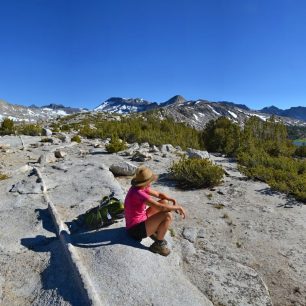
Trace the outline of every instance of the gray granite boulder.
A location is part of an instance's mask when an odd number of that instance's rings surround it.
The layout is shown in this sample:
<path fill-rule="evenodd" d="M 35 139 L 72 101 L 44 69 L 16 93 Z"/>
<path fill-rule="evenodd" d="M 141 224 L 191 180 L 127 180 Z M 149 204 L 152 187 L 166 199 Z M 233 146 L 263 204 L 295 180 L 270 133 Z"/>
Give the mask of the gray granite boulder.
<path fill-rule="evenodd" d="M 50 163 L 54 163 L 56 160 L 56 158 L 54 154 L 50 153 L 45 153 L 41 155 L 39 156 L 41 157 L 39 157 L 37 162 L 40 164 L 45 165 L 43 164 Z"/>
<path fill-rule="evenodd" d="M 190 148 L 188 148 L 186 152 L 188 156 L 188 157 L 195 158 L 205 159 L 209 159 L 210 157 L 209 153 L 207 151 L 203 151 Z"/>
<path fill-rule="evenodd" d="M 142 162 L 152 159 L 152 155 L 147 152 L 138 150 L 138 151 L 135 152 L 132 157 L 132 161 L 135 161 Z"/>
<path fill-rule="evenodd" d="M 151 149 L 150 148 L 150 144 L 147 142 L 143 143 L 140 144 L 140 149 L 147 150 Z"/>
<path fill-rule="evenodd" d="M 64 158 L 67 154 L 67 153 L 61 150 L 57 149 L 54 153 L 55 157 L 58 158 Z"/>
<path fill-rule="evenodd" d="M 160 151 L 163 153 L 167 153 L 171 152 L 170 153 L 175 151 L 175 148 L 170 144 L 164 144 L 160 146 Z"/>
<path fill-rule="evenodd" d="M 47 128 L 43 128 L 42 131 L 42 136 L 47 136 L 48 137 L 52 136 L 52 131 L 51 130 Z"/>
<path fill-rule="evenodd" d="M 139 150 L 140 147 L 139 147 L 138 143 L 133 143 L 128 145 L 128 149 L 127 149 L 123 151 L 122 151 L 120 155 L 127 156 L 133 156 L 137 150 Z"/>
<path fill-rule="evenodd" d="M 197 228 L 191 227 L 185 227 L 183 231 L 183 237 L 189 241 L 193 243 L 194 243 L 197 237 L 198 233 L 198 232 Z"/>
<path fill-rule="evenodd" d="M 71 142 L 71 138 L 69 137 L 70 136 L 64 133 L 58 133 L 56 136 L 64 143 L 69 143 Z"/>
<path fill-rule="evenodd" d="M 154 145 L 152 145 L 149 150 L 150 153 L 160 153 L 160 150 L 158 149 L 159 148 Z"/>
<path fill-rule="evenodd" d="M 129 162 L 123 161 L 112 164 L 110 167 L 110 171 L 116 176 L 129 176 L 134 175 L 137 168 L 138 167 Z"/>

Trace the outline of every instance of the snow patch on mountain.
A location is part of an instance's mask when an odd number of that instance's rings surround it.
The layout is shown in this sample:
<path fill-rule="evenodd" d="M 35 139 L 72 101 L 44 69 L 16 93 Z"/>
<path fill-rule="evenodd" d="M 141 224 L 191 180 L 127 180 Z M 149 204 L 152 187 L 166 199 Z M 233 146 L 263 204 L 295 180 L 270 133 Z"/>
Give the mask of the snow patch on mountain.
<path fill-rule="evenodd" d="M 216 111 L 212 106 L 208 105 L 207 105 L 213 112 L 214 113 L 219 116 L 221 116 L 221 114 Z"/>
<path fill-rule="evenodd" d="M 234 117 L 236 120 L 238 116 L 233 112 L 229 110 L 228 109 L 228 113 L 233 117 Z"/>

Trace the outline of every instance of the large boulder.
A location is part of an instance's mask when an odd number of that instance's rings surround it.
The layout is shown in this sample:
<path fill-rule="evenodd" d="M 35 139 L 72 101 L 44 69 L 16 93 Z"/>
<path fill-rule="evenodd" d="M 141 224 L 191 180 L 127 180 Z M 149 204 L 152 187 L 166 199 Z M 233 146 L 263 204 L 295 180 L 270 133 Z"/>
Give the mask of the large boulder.
<path fill-rule="evenodd" d="M 52 131 L 51 130 L 47 128 L 43 128 L 42 131 L 42 136 L 47 136 L 48 137 L 52 136 Z"/>
<path fill-rule="evenodd" d="M 170 153 L 175 151 L 175 148 L 170 144 L 164 144 L 160 146 L 160 151 L 164 154 Z"/>
<path fill-rule="evenodd" d="M 135 161 L 142 162 L 152 159 L 152 155 L 147 152 L 138 150 L 138 151 L 135 152 L 132 157 L 132 161 Z"/>
<path fill-rule="evenodd" d="M 198 234 L 198 232 L 197 228 L 191 227 L 185 227 L 182 234 L 183 234 L 183 237 L 189 241 L 193 243 L 195 242 Z"/>
<path fill-rule="evenodd" d="M 39 157 L 37 162 L 42 165 L 50 163 L 54 163 L 56 160 L 56 158 L 54 154 L 50 153 L 45 153 L 41 155 L 39 156 L 41 157 Z"/>
<path fill-rule="evenodd" d="M 64 158 L 67 154 L 67 153 L 61 150 L 57 149 L 54 153 L 54 156 L 57 158 Z"/>
<path fill-rule="evenodd" d="M 56 136 L 64 143 L 70 143 L 71 141 L 71 139 L 67 134 L 63 133 L 58 133 Z"/>
<path fill-rule="evenodd" d="M 149 152 L 154 153 L 160 153 L 160 150 L 154 145 L 152 145 L 149 150 Z"/>
<path fill-rule="evenodd" d="M 0 151 L 4 153 L 10 153 L 10 146 L 11 148 L 10 144 L 0 144 Z"/>
<path fill-rule="evenodd" d="M 126 156 L 133 156 L 138 149 L 139 151 L 139 147 L 138 143 L 132 143 L 134 144 L 129 144 L 128 147 L 129 148 L 121 152 L 121 155 Z"/>
<path fill-rule="evenodd" d="M 2 150 L 5 149 L 3 150 L 8 149 L 12 146 L 9 144 L 0 144 L 0 149 Z"/>
<path fill-rule="evenodd" d="M 140 144 L 140 149 L 145 150 L 149 150 L 150 148 L 150 144 L 147 142 L 143 143 Z"/>
<path fill-rule="evenodd" d="M 186 152 L 188 156 L 188 157 L 193 158 L 207 159 L 211 157 L 210 156 L 208 152 L 207 151 L 203 151 L 190 148 L 188 148 Z"/>
<path fill-rule="evenodd" d="M 122 162 L 112 164 L 109 169 L 114 175 L 119 176 L 129 176 L 134 175 L 137 168 L 137 166 L 136 166 L 131 163 L 124 161 L 120 161 Z"/>

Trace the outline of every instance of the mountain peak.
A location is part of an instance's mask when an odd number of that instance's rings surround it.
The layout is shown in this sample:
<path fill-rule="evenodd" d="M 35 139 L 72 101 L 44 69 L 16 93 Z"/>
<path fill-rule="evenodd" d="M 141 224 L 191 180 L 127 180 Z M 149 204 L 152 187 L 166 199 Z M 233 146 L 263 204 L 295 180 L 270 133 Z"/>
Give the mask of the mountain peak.
<path fill-rule="evenodd" d="M 179 95 L 176 95 L 174 96 L 165 102 L 160 104 L 161 106 L 165 106 L 175 104 L 181 104 L 185 102 L 186 102 L 186 100 L 183 96 Z"/>
<path fill-rule="evenodd" d="M 264 107 L 264 108 L 260 110 L 260 112 L 276 115 L 281 116 L 283 114 L 283 110 L 278 108 L 278 107 L 271 105 L 273 106 L 268 107 Z"/>
<path fill-rule="evenodd" d="M 59 109 L 65 108 L 65 106 L 61 104 L 59 104 L 51 103 L 51 104 L 40 107 L 43 108 L 49 108 L 54 110 Z"/>

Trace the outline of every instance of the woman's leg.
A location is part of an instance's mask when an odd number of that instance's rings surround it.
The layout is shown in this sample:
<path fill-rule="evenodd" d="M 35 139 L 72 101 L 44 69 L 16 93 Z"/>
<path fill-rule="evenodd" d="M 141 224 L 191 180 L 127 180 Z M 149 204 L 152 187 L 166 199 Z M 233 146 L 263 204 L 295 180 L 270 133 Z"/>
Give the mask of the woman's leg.
<path fill-rule="evenodd" d="M 160 212 L 161 211 L 154 207 L 149 207 L 146 209 L 146 213 L 148 218 L 155 214 Z M 163 204 L 168 204 L 168 201 L 166 200 L 159 200 L 158 202 L 162 203 Z"/>
<path fill-rule="evenodd" d="M 172 221 L 172 216 L 171 212 L 158 212 L 150 217 L 145 221 L 146 231 L 148 236 L 150 236 L 155 233 L 157 233 L 157 239 L 159 240 L 163 240 L 168 229 Z"/>

